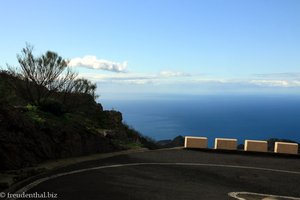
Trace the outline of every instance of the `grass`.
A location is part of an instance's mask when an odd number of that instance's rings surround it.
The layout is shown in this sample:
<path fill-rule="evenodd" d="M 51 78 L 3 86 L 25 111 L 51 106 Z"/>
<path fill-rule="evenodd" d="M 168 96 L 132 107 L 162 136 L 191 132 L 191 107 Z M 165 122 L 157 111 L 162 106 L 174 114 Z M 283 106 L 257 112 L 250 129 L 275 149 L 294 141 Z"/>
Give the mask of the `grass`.
<path fill-rule="evenodd" d="M 38 124 L 40 124 L 40 125 L 45 123 L 45 119 L 41 117 L 39 111 L 37 107 L 30 104 L 29 104 L 24 107 L 28 110 L 27 111 L 25 115 L 32 121 Z"/>

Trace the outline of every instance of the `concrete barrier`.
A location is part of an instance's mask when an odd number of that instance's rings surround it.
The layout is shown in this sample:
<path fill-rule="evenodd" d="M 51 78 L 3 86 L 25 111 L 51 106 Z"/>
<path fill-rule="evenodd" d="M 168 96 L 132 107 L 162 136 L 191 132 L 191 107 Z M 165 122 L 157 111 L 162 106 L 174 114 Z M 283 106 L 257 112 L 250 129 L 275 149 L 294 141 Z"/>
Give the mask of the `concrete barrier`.
<path fill-rule="evenodd" d="M 244 149 L 246 151 L 264 152 L 267 152 L 268 150 L 268 145 L 267 141 L 251 140 L 245 140 Z"/>
<path fill-rule="evenodd" d="M 220 138 L 219 138 L 215 138 L 215 144 L 214 148 L 217 149 L 233 150 L 236 150 L 237 148 L 237 139 Z"/>
<path fill-rule="evenodd" d="M 298 144 L 296 143 L 279 142 L 278 142 L 275 142 L 275 145 L 274 152 L 277 153 L 294 154 L 298 154 Z"/>
<path fill-rule="evenodd" d="M 198 137 L 186 136 L 185 138 L 185 142 L 184 147 L 187 148 L 208 148 L 208 144 L 207 140 L 208 141 L 207 137 Z"/>

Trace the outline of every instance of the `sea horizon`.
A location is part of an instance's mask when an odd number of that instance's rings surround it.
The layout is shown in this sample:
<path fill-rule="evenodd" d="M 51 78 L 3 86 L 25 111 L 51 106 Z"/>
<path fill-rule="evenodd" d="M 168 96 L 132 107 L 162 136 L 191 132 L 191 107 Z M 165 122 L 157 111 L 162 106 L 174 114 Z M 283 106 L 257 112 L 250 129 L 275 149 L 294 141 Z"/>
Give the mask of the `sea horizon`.
<path fill-rule="evenodd" d="M 208 137 L 209 141 L 209 146 L 212 146 L 214 138 L 221 137 L 238 139 L 238 143 L 242 144 L 245 139 L 266 140 L 272 138 L 287 139 L 300 142 L 300 95 L 290 95 L 270 94 L 266 95 L 260 94 L 252 95 L 234 95 L 217 94 L 213 95 L 162 95 L 151 98 L 112 100 L 104 99 L 99 101 L 107 111 L 111 109 L 122 112 L 124 122 L 146 136 L 158 140 L 172 139 L 178 135 L 187 136 L 201 136 Z"/>

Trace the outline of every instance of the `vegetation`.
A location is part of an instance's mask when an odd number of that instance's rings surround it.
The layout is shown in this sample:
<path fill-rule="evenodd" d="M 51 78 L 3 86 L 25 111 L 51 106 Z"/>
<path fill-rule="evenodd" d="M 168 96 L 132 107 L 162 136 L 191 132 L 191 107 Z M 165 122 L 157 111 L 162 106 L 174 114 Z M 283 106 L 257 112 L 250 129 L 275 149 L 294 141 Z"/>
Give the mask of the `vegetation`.
<path fill-rule="evenodd" d="M 77 74 L 68 67 L 68 61 L 59 56 L 56 52 L 48 51 L 42 55 L 37 57 L 33 55 L 33 46 L 27 45 L 17 57 L 20 66 L 16 68 L 8 66 L 7 74 L 14 77 L 10 80 L 18 79 L 22 81 L 12 82 L 10 85 L 15 88 L 24 99 L 35 105 L 39 105 L 50 98 L 55 96 L 56 100 L 60 94 L 60 101 L 65 102 L 69 93 L 91 95 L 95 100 L 96 96 L 95 93 L 96 85 L 91 83 L 90 81 L 82 78 L 78 79 Z"/>
<path fill-rule="evenodd" d="M 7 70 L 0 70 L 0 161 L 1 159 L 0 169 L 9 169 L 25 167 L 49 159 L 82 155 L 100 152 L 105 152 L 125 149 L 146 147 L 147 148 L 153 149 L 158 147 L 154 141 L 143 136 L 137 131 L 122 122 L 122 113 L 115 111 L 104 111 L 101 105 L 95 101 L 97 97 L 96 92 L 96 85 L 87 79 L 78 78 L 76 73 L 71 71 L 68 66 L 68 61 L 64 59 L 54 52 L 48 51 L 44 54 L 40 56 L 34 56 L 32 46 L 27 45 L 18 56 L 19 67 L 13 67 L 9 66 Z"/>

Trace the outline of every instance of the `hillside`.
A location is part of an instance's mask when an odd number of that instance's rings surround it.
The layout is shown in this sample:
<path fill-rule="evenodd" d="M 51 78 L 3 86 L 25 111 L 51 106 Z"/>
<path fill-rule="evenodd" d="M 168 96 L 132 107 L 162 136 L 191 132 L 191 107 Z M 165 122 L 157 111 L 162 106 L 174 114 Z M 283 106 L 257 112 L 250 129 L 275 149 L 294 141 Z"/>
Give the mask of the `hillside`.
<path fill-rule="evenodd" d="M 122 113 L 115 111 L 109 111 L 103 110 L 101 104 L 96 103 L 95 99 L 92 95 L 78 92 L 63 94 L 59 91 L 54 92 L 52 96 L 36 105 L 32 104 L 28 99 L 24 98 L 24 88 L 26 84 L 24 80 L 6 71 L 0 71 L 0 78 L 0 170 L 9 170 L 32 166 L 38 163 L 51 159 L 64 158 L 68 157 L 86 155 L 95 153 L 116 151 L 126 149 L 144 147 L 152 149 L 157 147 L 155 143 L 145 137 L 122 122 Z M 46 91 L 47 87 L 42 89 Z M 64 101 L 61 100 L 63 95 Z"/>

